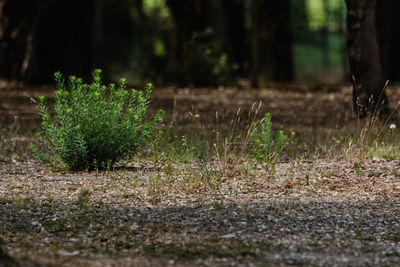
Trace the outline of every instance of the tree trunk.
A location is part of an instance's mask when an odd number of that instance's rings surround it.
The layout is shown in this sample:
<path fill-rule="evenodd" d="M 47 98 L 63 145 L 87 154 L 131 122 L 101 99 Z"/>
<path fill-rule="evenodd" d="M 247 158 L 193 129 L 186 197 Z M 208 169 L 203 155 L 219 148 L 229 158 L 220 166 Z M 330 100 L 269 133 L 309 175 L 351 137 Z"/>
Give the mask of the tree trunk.
<path fill-rule="evenodd" d="M 167 0 L 166 2 L 171 11 L 174 21 L 175 25 L 176 37 L 177 39 L 175 43 L 177 44 L 175 54 L 175 62 L 181 63 L 185 61 L 187 55 L 191 51 L 186 51 L 185 44 L 192 38 L 194 33 L 204 31 L 208 25 L 206 2 L 205 0 Z"/>
<path fill-rule="evenodd" d="M 259 29 L 259 35 L 261 64 L 260 68 L 268 74 L 272 74 L 271 79 L 278 81 L 290 81 L 294 79 L 293 43 L 291 24 L 292 11 L 291 4 L 292 0 L 259 0 L 258 12 L 263 12 L 258 15 Z"/>
<path fill-rule="evenodd" d="M 49 1 L 39 13 L 37 20 L 37 27 L 33 30 L 32 51 L 23 79 L 28 83 L 41 83 L 51 81 L 53 73 L 58 70 L 68 74 L 75 74 L 81 76 L 86 76 L 91 73 L 93 65 L 93 26 L 95 9 L 94 8 L 94 0 L 86 1 L 71 0 L 69 1 Z"/>
<path fill-rule="evenodd" d="M 321 52 L 322 66 L 327 68 L 328 70 L 330 67 L 330 59 L 329 54 L 330 56 L 329 37 L 329 32 L 330 14 L 330 10 L 329 1 L 323 1 L 323 8 L 326 18 L 325 22 L 325 26 L 321 29 Z"/>
<path fill-rule="evenodd" d="M 223 7 L 226 11 L 226 18 L 225 22 L 227 31 L 226 30 L 225 45 L 229 50 L 229 54 L 231 59 L 238 67 L 238 75 L 244 75 L 245 66 L 245 62 L 248 54 L 247 53 L 248 49 L 246 43 L 245 15 L 244 6 L 244 0 L 222 0 Z"/>
<path fill-rule="evenodd" d="M 92 69 L 98 68 L 103 65 L 104 62 L 102 54 L 102 43 L 103 39 L 102 32 L 103 22 L 103 18 L 104 0 L 98 0 L 94 2 L 94 11 L 92 29 L 92 60 L 93 58 L 91 70 Z"/>
<path fill-rule="evenodd" d="M 153 35 L 151 30 L 149 26 L 149 21 L 143 9 L 143 0 L 130 0 L 130 7 L 134 15 L 137 20 L 139 30 L 140 38 L 140 52 L 142 55 L 141 60 L 142 58 L 142 75 L 147 76 L 151 74 L 147 73 L 152 69 L 153 61 L 153 53 L 154 49 L 153 44 Z M 173 61 L 177 59 L 173 56 L 169 60 Z"/>
<path fill-rule="evenodd" d="M 383 1 L 377 1 L 376 6 L 376 14 L 377 36 L 378 41 L 381 51 L 382 67 L 384 72 L 385 78 L 391 81 L 400 81 L 400 49 L 399 51 L 400 43 L 400 18 L 398 15 L 400 11 L 400 1 L 396 0 L 387 0 Z"/>
<path fill-rule="evenodd" d="M 259 35 L 260 37 L 259 24 L 259 8 L 260 4 L 259 1 L 261 0 L 252 0 L 251 7 L 251 42 L 252 46 L 251 59 L 251 87 L 256 88 L 260 87 L 259 86 L 259 76 L 260 60 L 259 62 L 260 57 L 260 53 L 259 49 L 260 45 L 260 40 Z"/>
<path fill-rule="evenodd" d="M 384 115 L 388 113 L 388 106 L 387 97 L 384 90 L 384 81 L 379 52 L 379 48 L 376 37 L 375 12 L 376 0 L 346 0 L 347 10 L 347 27 L 346 40 L 348 52 L 351 73 L 354 77 L 355 81 L 355 86 L 353 89 L 353 104 L 354 110 L 358 116 L 363 117 L 367 115 L 374 116 L 379 114 Z"/>
<path fill-rule="evenodd" d="M 291 28 L 291 0 L 263 0 L 268 2 L 269 12 L 269 22 L 267 26 L 271 27 L 270 29 L 273 40 L 274 64 L 274 80 L 279 81 L 292 81 L 294 78 L 293 44 Z"/>
<path fill-rule="evenodd" d="M 96 0 L 81 1 L 77 0 L 60 0 L 56 1 L 42 0 L 0 0 L 0 78 L 21 80 L 30 84 L 51 82 L 54 71 L 61 71 L 66 74 L 74 74 L 80 76 L 88 77 L 94 68 L 102 68 L 106 75 L 111 62 L 126 63 L 131 47 L 132 34 L 131 14 L 126 11 L 127 1 L 119 1 L 116 5 L 114 1 Z"/>
<path fill-rule="evenodd" d="M 11 80 L 19 80 L 23 74 L 24 64 L 27 57 L 27 52 L 31 46 L 32 39 L 32 35 L 39 10 L 43 3 L 41 1 L 33 0 L 26 1 L 24 0 L 3 0 L 0 4 L 0 78 Z"/>

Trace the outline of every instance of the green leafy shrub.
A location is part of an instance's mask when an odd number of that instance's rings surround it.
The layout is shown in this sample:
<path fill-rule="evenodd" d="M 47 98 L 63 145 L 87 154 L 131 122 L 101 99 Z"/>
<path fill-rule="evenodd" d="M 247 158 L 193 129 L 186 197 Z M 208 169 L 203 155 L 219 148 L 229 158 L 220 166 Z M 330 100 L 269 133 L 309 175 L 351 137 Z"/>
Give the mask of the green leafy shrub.
<path fill-rule="evenodd" d="M 162 120 L 163 111 L 159 110 L 151 120 L 145 120 L 151 93 L 153 87 L 150 83 L 146 85 L 144 92 L 135 90 L 126 90 L 126 80 L 121 78 L 117 87 L 113 84 L 106 86 L 101 84 L 101 70 L 97 69 L 93 73 L 93 80 L 91 84 L 83 83 L 82 79 L 74 76 L 69 77 L 67 87 L 61 72 L 56 72 L 54 76 L 57 86 L 54 108 L 55 115 L 52 117 L 49 113 L 44 96 L 39 97 L 38 107 L 42 118 L 42 130 L 39 134 L 42 148 L 33 147 L 33 152 L 43 160 L 57 167 L 63 167 L 73 170 L 95 169 L 109 167 L 121 159 L 135 154 L 141 147 L 146 145 L 148 141 L 155 133 L 154 129 Z"/>
<path fill-rule="evenodd" d="M 261 122 L 253 124 L 254 132 L 251 138 L 252 148 L 256 161 L 260 163 L 265 168 L 269 170 L 274 170 L 274 167 L 280 156 L 282 151 L 288 142 L 288 138 L 282 131 L 278 131 L 274 138 L 272 131 L 272 127 L 271 116 L 269 113 L 266 113 L 264 118 Z"/>

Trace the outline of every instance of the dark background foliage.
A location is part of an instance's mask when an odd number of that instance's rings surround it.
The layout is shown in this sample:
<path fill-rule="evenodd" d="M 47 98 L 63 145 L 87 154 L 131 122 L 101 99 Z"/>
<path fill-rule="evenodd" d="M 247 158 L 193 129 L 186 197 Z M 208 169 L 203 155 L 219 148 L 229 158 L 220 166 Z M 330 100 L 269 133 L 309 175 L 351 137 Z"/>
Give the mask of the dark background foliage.
<path fill-rule="evenodd" d="M 11 80 L 20 80 L 30 84 L 50 83 L 55 71 L 87 77 L 95 67 L 103 69 L 107 80 L 124 75 L 131 81 L 140 82 L 150 79 L 159 85 L 175 84 L 179 85 L 208 86 L 237 83 L 241 79 L 252 79 L 252 85 L 257 86 L 258 81 L 309 81 L 338 82 L 350 79 L 345 41 L 346 5 L 344 0 L 190 0 L 89 0 L 85 1 L 69 0 L 2 0 L 0 6 L 0 78 Z M 400 80 L 398 42 L 400 17 L 396 15 L 400 7 L 398 0 L 377 1 L 376 12 L 377 38 L 381 48 L 380 53 L 385 77 L 393 81 Z"/>

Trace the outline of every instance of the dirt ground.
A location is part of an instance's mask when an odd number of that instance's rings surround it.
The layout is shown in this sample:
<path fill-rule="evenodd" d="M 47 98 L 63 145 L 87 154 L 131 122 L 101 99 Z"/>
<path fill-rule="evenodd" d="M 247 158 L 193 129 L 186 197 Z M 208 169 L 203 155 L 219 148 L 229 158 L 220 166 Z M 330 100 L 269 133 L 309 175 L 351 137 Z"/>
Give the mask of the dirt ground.
<path fill-rule="evenodd" d="M 166 112 L 165 121 L 169 122 L 173 119 L 183 125 L 192 122 L 189 112 L 201 114 L 201 120 L 205 123 L 215 122 L 217 110 L 219 114 L 219 120 L 224 121 L 225 117 L 239 112 L 244 115 L 249 112 L 256 109 L 262 100 L 262 104 L 259 113 L 260 117 L 266 112 L 270 112 L 276 122 L 284 124 L 294 124 L 306 126 L 322 126 L 336 122 L 345 122 L 351 118 L 351 88 L 347 86 L 328 86 L 303 84 L 283 85 L 272 84 L 260 90 L 253 90 L 224 87 L 216 88 L 159 88 L 154 91 L 151 105 L 153 109 L 163 108 Z M 52 86 L 47 86 L 28 88 L 18 85 L 0 84 L 0 121 L 3 125 L 12 124 L 16 115 L 21 123 L 39 120 L 36 108 L 31 99 L 43 95 L 51 100 L 54 95 Z M 392 88 L 390 94 L 397 93 L 397 88 Z"/>
<path fill-rule="evenodd" d="M 278 163 L 274 175 L 259 167 L 253 177 L 245 176 L 239 166 L 226 165 L 226 171 L 216 187 L 206 189 L 187 182 L 192 170 L 201 168 L 195 164 L 174 164 L 173 173 L 165 166 L 156 166 L 151 162 L 132 162 L 129 168 L 103 172 L 53 172 L 45 165 L 29 157 L 22 160 L 12 159 L 0 162 L 0 243 L 6 252 L 17 259 L 22 266 L 290 266 L 398 266 L 400 261 L 400 161 L 383 159 L 334 161 L 326 160 L 304 161 L 294 160 Z M 194 122 L 192 114 L 199 114 L 202 124 L 226 123 L 240 111 L 243 119 L 263 101 L 257 116 L 270 112 L 276 125 L 281 128 L 311 129 L 354 123 L 355 119 L 351 112 L 351 95 L 349 86 L 329 87 L 314 85 L 271 85 L 271 88 L 255 91 L 228 88 L 208 89 L 169 88 L 154 91 L 153 108 L 164 108 L 166 112 L 165 123 L 175 120 L 179 128 Z M 47 87 L 31 89 L 0 86 L 0 122 L 9 126 L 17 115 L 20 125 L 34 125 L 38 118 L 28 95 L 35 97 L 41 94 L 51 97 Z M 399 88 L 393 87 L 388 92 L 393 109 L 400 98 Z"/>

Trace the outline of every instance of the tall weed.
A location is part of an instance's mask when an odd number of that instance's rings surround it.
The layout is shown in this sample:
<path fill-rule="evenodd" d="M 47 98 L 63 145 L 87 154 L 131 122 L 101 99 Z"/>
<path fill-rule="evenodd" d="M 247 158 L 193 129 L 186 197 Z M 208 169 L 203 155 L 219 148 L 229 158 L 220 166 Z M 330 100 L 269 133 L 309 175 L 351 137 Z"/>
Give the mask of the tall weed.
<path fill-rule="evenodd" d="M 264 119 L 258 123 L 254 123 L 253 126 L 255 130 L 251 138 L 252 144 L 252 150 L 254 154 L 256 161 L 260 163 L 266 169 L 273 171 L 276 163 L 280 156 L 282 151 L 288 142 L 288 137 L 280 130 L 274 137 L 272 130 L 271 114 L 266 113 Z"/>

